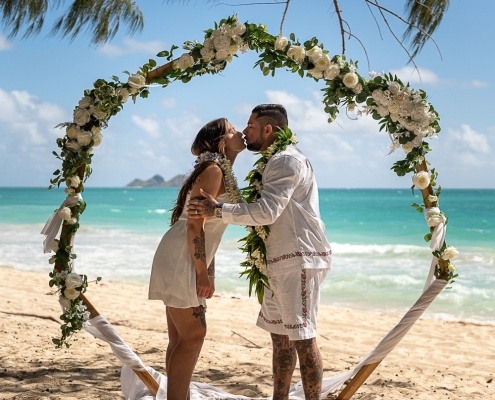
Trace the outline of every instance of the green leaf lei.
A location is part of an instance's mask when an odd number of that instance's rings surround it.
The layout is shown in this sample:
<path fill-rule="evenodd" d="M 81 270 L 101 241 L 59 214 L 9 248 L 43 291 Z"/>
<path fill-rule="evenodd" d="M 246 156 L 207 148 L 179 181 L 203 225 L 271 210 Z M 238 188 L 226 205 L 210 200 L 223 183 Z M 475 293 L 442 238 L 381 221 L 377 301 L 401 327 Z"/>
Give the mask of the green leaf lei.
<path fill-rule="evenodd" d="M 270 231 L 268 226 L 246 226 L 246 230 L 249 232 L 247 236 L 239 240 L 245 244 L 240 248 L 243 252 L 247 253 L 245 261 L 240 264 L 246 269 L 240 274 L 245 276 L 249 281 L 249 295 L 250 297 L 254 286 L 258 302 L 262 304 L 265 285 L 269 287 L 268 277 L 266 275 L 266 269 L 267 265 L 265 241 L 269 235 Z M 261 197 L 261 193 L 263 189 L 262 182 L 263 173 L 268 162 L 277 152 L 285 150 L 289 145 L 297 143 L 295 135 L 288 127 L 277 132 L 275 141 L 269 146 L 267 150 L 260 152 L 261 157 L 254 163 L 254 167 L 247 175 L 246 180 L 249 184 L 249 186 L 241 190 L 244 199 L 249 203 L 255 202 Z"/>

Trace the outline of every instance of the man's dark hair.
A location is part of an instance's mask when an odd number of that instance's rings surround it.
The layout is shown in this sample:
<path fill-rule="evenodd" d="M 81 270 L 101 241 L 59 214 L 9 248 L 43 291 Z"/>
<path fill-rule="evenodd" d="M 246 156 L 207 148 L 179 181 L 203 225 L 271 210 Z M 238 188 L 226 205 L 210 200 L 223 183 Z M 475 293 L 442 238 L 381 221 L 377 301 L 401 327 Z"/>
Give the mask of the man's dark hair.
<path fill-rule="evenodd" d="M 253 114 L 256 114 L 256 119 L 262 119 L 261 123 L 264 125 L 270 124 L 274 131 L 284 129 L 288 126 L 288 122 L 287 111 L 282 105 L 278 104 L 260 104 L 255 107 L 252 111 Z"/>

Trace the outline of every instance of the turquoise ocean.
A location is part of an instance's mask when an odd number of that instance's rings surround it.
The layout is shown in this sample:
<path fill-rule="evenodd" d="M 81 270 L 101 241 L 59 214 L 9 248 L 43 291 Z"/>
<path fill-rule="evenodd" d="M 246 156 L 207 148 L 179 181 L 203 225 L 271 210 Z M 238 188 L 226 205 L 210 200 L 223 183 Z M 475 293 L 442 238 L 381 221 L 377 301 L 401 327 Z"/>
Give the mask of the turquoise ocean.
<path fill-rule="evenodd" d="M 428 231 L 424 217 L 410 206 L 413 202 L 422 203 L 419 192 L 412 193 L 410 189 L 320 189 L 320 207 L 328 238 L 333 248 L 333 266 L 322 288 L 322 303 L 338 307 L 392 313 L 402 313 L 415 303 L 420 295 L 430 266 L 431 251 L 423 238 Z M 163 234 L 169 227 L 170 212 L 177 194 L 177 188 L 89 188 L 82 195 L 88 206 L 81 218 L 81 226 L 75 238 L 74 250 L 77 255 L 74 271 L 86 274 L 90 280 L 100 276 L 106 281 L 133 282 L 147 284 L 154 252 Z M 425 313 L 426 317 L 495 324 L 495 190 L 455 189 L 443 189 L 440 199 L 440 208 L 448 217 L 446 242 L 458 249 L 459 255 L 453 259 L 459 274 L 452 285 L 441 293 Z M 67 196 L 60 189 L 30 188 L 0 188 L 0 265 L 18 269 L 46 273 L 48 292 L 49 255 L 43 253 L 42 244 L 44 237 L 40 232 L 49 217 Z M 247 281 L 239 275 L 243 258 L 238 241 L 246 232 L 243 227 L 229 225 L 216 258 L 217 293 L 242 297 L 248 297 Z"/>

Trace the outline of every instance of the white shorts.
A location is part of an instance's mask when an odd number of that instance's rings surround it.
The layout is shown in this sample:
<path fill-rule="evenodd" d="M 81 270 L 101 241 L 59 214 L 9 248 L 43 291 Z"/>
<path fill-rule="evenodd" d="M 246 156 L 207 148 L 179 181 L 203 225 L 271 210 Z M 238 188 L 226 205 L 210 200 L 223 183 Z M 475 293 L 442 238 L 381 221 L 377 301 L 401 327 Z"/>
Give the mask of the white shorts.
<path fill-rule="evenodd" d="M 330 269 L 301 269 L 269 277 L 270 289 L 265 288 L 263 303 L 257 321 L 257 326 L 271 333 L 288 336 L 290 340 L 302 340 L 316 337 L 316 323 L 320 294 L 319 287 Z"/>

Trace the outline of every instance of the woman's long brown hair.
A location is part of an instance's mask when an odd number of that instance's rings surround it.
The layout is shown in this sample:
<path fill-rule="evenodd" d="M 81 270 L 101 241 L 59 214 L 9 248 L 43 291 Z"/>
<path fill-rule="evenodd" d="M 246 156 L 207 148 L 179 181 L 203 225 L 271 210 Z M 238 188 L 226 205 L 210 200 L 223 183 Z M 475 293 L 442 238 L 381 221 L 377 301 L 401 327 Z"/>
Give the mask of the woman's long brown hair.
<path fill-rule="evenodd" d="M 200 129 L 191 147 L 192 154 L 198 156 L 203 153 L 207 152 L 224 154 L 225 148 L 225 136 L 227 132 L 227 118 L 220 118 L 209 122 Z M 187 196 L 198 176 L 209 166 L 215 163 L 215 161 L 204 161 L 196 166 L 192 172 L 184 182 L 180 190 L 172 212 L 171 221 L 172 226 L 179 218 L 183 211 Z"/>

